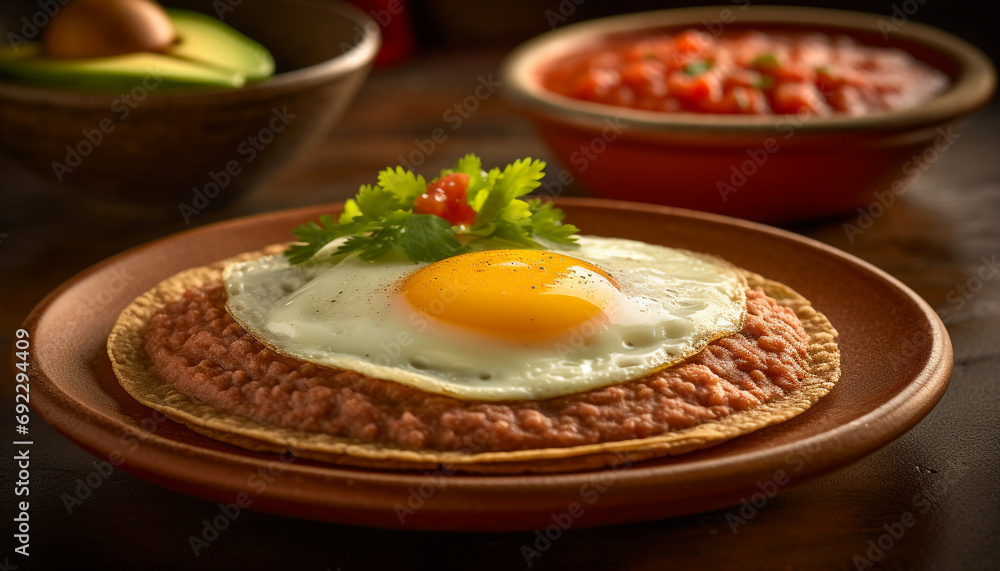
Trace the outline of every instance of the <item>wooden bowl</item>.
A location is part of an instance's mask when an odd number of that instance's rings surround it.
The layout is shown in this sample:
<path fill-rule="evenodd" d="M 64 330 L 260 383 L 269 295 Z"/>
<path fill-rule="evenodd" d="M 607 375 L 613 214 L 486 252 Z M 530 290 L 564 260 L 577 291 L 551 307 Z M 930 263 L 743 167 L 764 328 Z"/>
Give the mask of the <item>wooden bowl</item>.
<path fill-rule="evenodd" d="M 910 21 L 883 37 L 878 15 L 815 8 L 735 6 L 663 10 L 594 20 L 548 32 L 520 46 L 508 56 L 503 67 L 504 92 L 509 102 L 534 122 L 540 134 L 573 175 L 597 196 L 672 205 L 768 222 L 781 222 L 832 215 L 875 203 L 895 201 L 914 170 L 929 168 L 953 141 L 951 123 L 989 102 L 996 86 L 996 72 L 986 56 L 961 39 L 937 29 Z M 953 84 L 945 93 L 917 107 L 868 115 L 803 118 L 795 116 L 746 116 L 646 111 L 577 100 L 551 92 L 541 85 L 540 70 L 559 57 L 592 46 L 610 35 L 684 30 L 690 27 L 708 32 L 753 29 L 784 31 L 814 31 L 852 36 L 863 44 L 899 48 L 948 74 Z"/>
<path fill-rule="evenodd" d="M 133 212 L 160 214 L 171 212 L 188 220 L 203 209 L 216 206 L 258 183 L 265 176 L 319 139 L 345 110 L 367 74 L 380 45 L 378 26 L 363 12 L 345 3 L 276 0 L 267 2 L 244 2 L 223 13 L 225 22 L 266 46 L 275 57 L 278 72 L 271 78 L 236 89 L 159 90 L 139 82 L 129 93 L 86 93 L 0 81 L 0 148 L 24 167 L 42 177 L 102 204 Z M 167 0 L 167 6 L 201 11 L 216 17 L 215 4 L 204 0 Z"/>

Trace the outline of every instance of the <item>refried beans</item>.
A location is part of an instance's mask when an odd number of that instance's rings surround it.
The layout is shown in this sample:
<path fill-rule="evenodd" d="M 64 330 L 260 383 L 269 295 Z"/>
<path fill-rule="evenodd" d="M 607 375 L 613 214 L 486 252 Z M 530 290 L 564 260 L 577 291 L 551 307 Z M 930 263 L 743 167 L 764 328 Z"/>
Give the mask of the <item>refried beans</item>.
<path fill-rule="evenodd" d="M 747 314 L 742 331 L 714 342 L 680 364 L 641 379 L 573 395 L 536 401 L 487 402 L 458 400 L 350 371 L 331 369 L 277 354 L 245 331 L 225 310 L 226 293 L 222 285 L 192 289 L 153 316 L 146 333 L 146 349 L 160 377 L 180 392 L 223 410 L 266 423 L 407 449 L 478 452 L 501 451 L 573 446 L 654 436 L 760 406 L 797 389 L 806 374 L 805 363 L 809 339 L 794 313 L 756 289 L 747 289 Z"/>

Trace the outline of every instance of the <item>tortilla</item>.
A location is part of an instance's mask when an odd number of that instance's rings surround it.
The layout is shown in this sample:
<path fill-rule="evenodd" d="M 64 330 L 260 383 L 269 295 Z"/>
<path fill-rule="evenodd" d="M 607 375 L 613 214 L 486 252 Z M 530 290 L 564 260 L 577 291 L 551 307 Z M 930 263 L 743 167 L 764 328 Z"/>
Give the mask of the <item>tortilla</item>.
<path fill-rule="evenodd" d="M 809 301 L 785 285 L 743 270 L 749 288 L 757 287 L 797 315 L 810 340 L 806 358 L 807 374 L 798 390 L 753 409 L 735 412 L 721 419 L 651 437 L 569 447 L 474 453 L 411 450 L 376 444 L 358 443 L 352 439 L 280 427 L 223 411 L 181 393 L 159 378 L 145 349 L 145 331 L 153 315 L 171 301 L 180 298 L 186 289 L 221 282 L 223 269 L 229 264 L 283 251 L 282 244 L 177 273 L 140 296 L 121 313 L 108 340 L 108 350 L 114 370 L 123 388 L 137 401 L 206 436 L 254 451 L 290 452 L 299 457 L 332 463 L 373 468 L 422 470 L 443 467 L 446 472 L 491 473 L 537 473 L 581 470 L 678 454 L 708 447 L 800 415 L 833 388 L 840 376 L 840 359 L 836 331 L 827 318 L 812 307 Z"/>

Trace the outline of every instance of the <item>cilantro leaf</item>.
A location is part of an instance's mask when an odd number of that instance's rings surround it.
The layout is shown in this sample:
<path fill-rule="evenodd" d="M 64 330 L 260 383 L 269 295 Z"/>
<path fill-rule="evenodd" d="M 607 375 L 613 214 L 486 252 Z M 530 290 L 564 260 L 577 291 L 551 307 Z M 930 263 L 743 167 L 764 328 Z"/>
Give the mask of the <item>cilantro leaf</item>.
<path fill-rule="evenodd" d="M 531 212 L 532 228 L 535 238 L 545 245 L 558 245 L 564 248 L 574 249 L 579 247 L 576 240 L 579 229 L 574 225 L 561 223 L 565 218 L 565 212 L 555 207 L 551 201 L 542 201 L 538 199 L 528 200 L 528 205 Z"/>
<path fill-rule="evenodd" d="M 494 167 L 479 180 L 481 185 L 476 191 L 474 195 L 470 188 L 469 197 L 471 197 L 469 203 L 477 213 L 481 212 L 483 206 L 485 202 L 501 173 L 500 169 Z M 477 215 L 477 220 L 482 220 L 481 216 Z M 472 187 L 471 181 L 469 186 Z"/>
<path fill-rule="evenodd" d="M 390 225 L 379 228 L 368 234 L 353 235 L 338 248 L 337 254 L 351 253 L 357 251 L 360 258 L 367 260 L 372 260 L 389 252 L 399 238 L 401 229 L 398 225 Z"/>
<path fill-rule="evenodd" d="M 456 237 L 451 225 L 444 219 L 434 215 L 426 214 L 413 214 L 407 220 L 399 244 L 405 254 L 414 262 L 434 262 L 469 251 L 468 247 L 461 244 Z"/>
<path fill-rule="evenodd" d="M 399 198 L 400 202 L 407 203 L 411 203 L 413 199 L 421 194 L 425 191 L 427 184 L 423 176 L 419 176 L 415 175 L 410 171 L 405 170 L 398 165 L 395 169 L 389 168 L 379 172 L 378 177 L 378 182 L 380 187 L 393 193 Z"/>
<path fill-rule="evenodd" d="M 529 193 L 540 185 L 540 180 L 544 175 L 545 162 L 538 160 L 532 160 L 527 158 L 516 161 L 505 168 L 495 179 L 495 183 L 479 209 L 473 231 L 485 229 L 489 224 L 493 223 L 502 210 L 514 199 Z"/>
<path fill-rule="evenodd" d="M 286 254 L 292 264 L 302 263 L 312 258 L 325 246 L 335 239 L 365 232 L 370 230 L 370 225 L 362 222 L 351 222 L 344 224 L 337 224 L 331 215 L 323 215 L 319 217 L 320 224 L 309 221 L 293 230 L 293 234 L 301 241 L 290 246 Z"/>
<path fill-rule="evenodd" d="M 475 154 L 467 154 L 458 161 L 454 169 L 451 170 L 454 172 L 461 172 L 467 174 L 472 178 L 481 178 L 482 168 L 481 160 Z"/>
<path fill-rule="evenodd" d="M 523 248 L 537 249 L 542 247 L 532 236 L 532 226 L 530 206 L 527 202 L 515 199 L 501 209 L 491 227 L 490 236 L 502 239 Z"/>
<path fill-rule="evenodd" d="M 355 201 L 359 211 L 360 211 L 362 220 L 379 220 L 385 213 L 394 211 L 403 208 L 405 204 L 403 199 L 394 192 L 379 186 L 373 187 L 369 185 L 363 185 L 360 189 Z"/>
<path fill-rule="evenodd" d="M 523 227 L 506 220 L 498 220 L 495 224 L 494 231 L 490 234 L 490 238 L 501 240 L 505 242 L 504 247 L 508 248 L 513 247 L 528 249 L 540 249 L 543 247 L 525 232 Z"/>
<path fill-rule="evenodd" d="M 366 233 L 353 234 L 339 247 L 335 254 L 343 254 L 355 252 L 363 259 L 372 260 L 388 253 L 399 240 L 404 226 L 411 214 L 405 211 L 397 210 L 384 215 L 377 223 L 382 225 L 376 228 L 373 223 Z"/>
<path fill-rule="evenodd" d="M 344 208 L 339 219 L 339 223 L 342 224 L 349 222 L 358 217 L 361 216 L 361 210 L 357 203 L 354 199 L 349 199 L 345 201 Z"/>
<path fill-rule="evenodd" d="M 531 218 L 532 214 L 528 203 L 522 200 L 515 199 L 502 208 L 498 214 L 497 218 L 514 224 L 520 226 L 530 226 Z"/>

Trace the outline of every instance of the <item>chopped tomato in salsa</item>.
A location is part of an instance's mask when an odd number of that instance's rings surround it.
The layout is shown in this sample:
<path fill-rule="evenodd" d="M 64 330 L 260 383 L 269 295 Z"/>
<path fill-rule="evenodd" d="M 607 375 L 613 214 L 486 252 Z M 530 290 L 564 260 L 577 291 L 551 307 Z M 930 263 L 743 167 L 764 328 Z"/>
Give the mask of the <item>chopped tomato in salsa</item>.
<path fill-rule="evenodd" d="M 610 40 L 603 45 L 558 59 L 543 73 L 543 85 L 551 91 L 577 99 L 653 111 L 743 114 L 798 114 L 822 116 L 837 113 L 857 115 L 914 106 L 944 91 L 950 82 L 943 73 L 926 65 L 899 49 L 865 46 L 850 38 L 816 33 L 768 33 L 752 31 L 714 36 L 694 29 L 674 34 L 663 33 L 639 38 Z"/>

